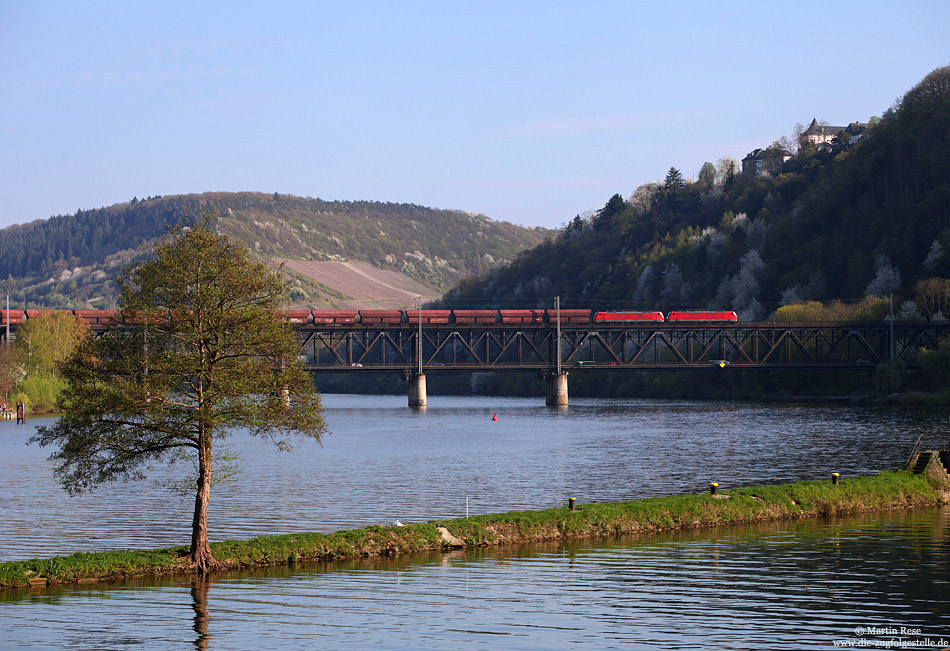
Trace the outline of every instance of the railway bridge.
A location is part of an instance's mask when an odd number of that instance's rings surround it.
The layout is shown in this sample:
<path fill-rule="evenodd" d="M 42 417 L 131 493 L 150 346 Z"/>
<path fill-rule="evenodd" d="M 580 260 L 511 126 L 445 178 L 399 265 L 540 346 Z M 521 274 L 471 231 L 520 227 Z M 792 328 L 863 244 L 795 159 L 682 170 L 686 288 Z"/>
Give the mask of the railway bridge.
<path fill-rule="evenodd" d="M 425 373 L 535 370 L 547 379 L 547 404 L 567 404 L 567 374 L 580 372 L 731 369 L 798 370 L 868 370 L 895 357 L 914 365 L 915 354 L 920 347 L 935 348 L 950 335 L 950 323 L 890 322 L 819 322 L 797 323 L 771 322 L 673 324 L 668 322 L 642 324 L 600 323 L 486 324 L 482 325 L 434 324 L 367 325 L 309 324 L 299 326 L 303 361 L 311 372 L 403 372 L 410 383 L 410 404 L 425 405 Z"/>
<path fill-rule="evenodd" d="M 864 321 L 860 322 L 798 322 L 674 321 L 657 312 L 654 321 L 606 321 L 591 318 L 591 310 L 562 310 L 543 317 L 543 310 L 454 311 L 451 319 L 448 311 L 361 311 L 359 320 L 354 312 L 308 310 L 284 313 L 298 330 L 303 364 L 313 373 L 347 373 L 402 372 L 409 382 L 409 402 L 412 407 L 426 404 L 426 373 L 450 373 L 480 371 L 536 371 L 546 379 L 546 402 L 551 405 L 568 404 L 568 374 L 581 372 L 734 369 L 795 370 L 867 370 L 892 359 L 903 359 L 912 367 L 920 347 L 935 348 L 950 336 L 950 322 Z M 0 341 L 10 340 L 19 324 L 32 316 L 29 311 L 0 311 Z M 110 328 L 118 312 L 114 311 L 73 311 L 86 321 L 95 333 Z"/>

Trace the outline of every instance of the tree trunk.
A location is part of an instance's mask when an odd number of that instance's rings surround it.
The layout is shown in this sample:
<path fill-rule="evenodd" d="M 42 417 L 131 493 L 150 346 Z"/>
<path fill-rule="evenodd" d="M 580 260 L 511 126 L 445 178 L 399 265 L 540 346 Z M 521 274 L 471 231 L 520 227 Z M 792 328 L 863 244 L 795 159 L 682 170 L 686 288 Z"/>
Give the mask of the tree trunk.
<path fill-rule="evenodd" d="M 193 523 L 191 551 L 191 559 L 196 570 L 202 574 L 210 573 L 214 569 L 215 561 L 211 553 L 208 538 L 208 508 L 210 497 L 212 461 L 210 434 L 203 433 L 200 438 L 201 442 L 199 449 L 199 466 Z"/>

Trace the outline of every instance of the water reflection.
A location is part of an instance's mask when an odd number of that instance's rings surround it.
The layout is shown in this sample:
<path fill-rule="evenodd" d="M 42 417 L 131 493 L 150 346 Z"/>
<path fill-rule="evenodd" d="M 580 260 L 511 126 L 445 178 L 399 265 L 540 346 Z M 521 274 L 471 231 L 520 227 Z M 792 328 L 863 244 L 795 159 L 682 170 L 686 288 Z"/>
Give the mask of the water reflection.
<path fill-rule="evenodd" d="M 215 576 L 215 580 L 141 582 L 110 586 L 60 588 L 41 595 L 27 590 L 4 594 L 0 638 L 19 646 L 59 646 L 64 641 L 78 648 L 113 648 L 123 645 L 169 648 L 191 645 L 199 649 L 399 648 L 532 649 L 627 647 L 649 649 L 744 648 L 792 649 L 831 648 L 835 639 L 854 639 L 855 626 L 918 628 L 935 639 L 950 632 L 950 534 L 950 510 L 944 509 L 618 538 L 607 541 L 580 541 L 345 561 L 340 563 L 309 563 Z"/>
<path fill-rule="evenodd" d="M 211 635 L 209 633 L 209 618 L 208 595 L 212 580 L 210 576 L 201 576 L 193 579 L 191 586 L 191 591 L 194 613 L 194 630 L 197 636 L 195 640 L 195 647 L 202 651 L 210 648 Z"/>

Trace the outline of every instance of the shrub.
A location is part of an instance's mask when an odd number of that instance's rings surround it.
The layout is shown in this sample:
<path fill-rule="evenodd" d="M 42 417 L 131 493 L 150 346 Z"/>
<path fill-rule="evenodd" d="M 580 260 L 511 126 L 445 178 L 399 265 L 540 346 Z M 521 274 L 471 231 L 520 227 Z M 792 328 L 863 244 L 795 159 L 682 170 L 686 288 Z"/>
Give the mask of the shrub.
<path fill-rule="evenodd" d="M 29 409 L 34 412 L 48 412 L 54 410 L 58 397 L 64 385 L 61 379 L 47 375 L 33 375 L 24 379 L 20 386 L 20 393 L 25 394 L 27 404 Z"/>

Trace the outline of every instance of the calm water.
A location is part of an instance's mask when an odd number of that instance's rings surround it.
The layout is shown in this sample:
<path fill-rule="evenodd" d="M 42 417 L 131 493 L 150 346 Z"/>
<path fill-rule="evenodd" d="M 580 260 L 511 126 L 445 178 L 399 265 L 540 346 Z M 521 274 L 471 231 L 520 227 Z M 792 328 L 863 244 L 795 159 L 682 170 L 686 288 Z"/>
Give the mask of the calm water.
<path fill-rule="evenodd" d="M 559 545 L 532 546 L 295 567 L 217 577 L 211 584 L 176 581 L 0 592 L 0 647 L 65 648 L 394 648 L 548 649 L 563 648 L 832 648 L 833 640 L 886 640 L 884 635 L 855 636 L 855 626 L 921 629 L 905 639 L 950 637 L 950 512 L 945 509 Z M 407 410 L 404 396 L 368 397 L 325 396 L 330 433 L 323 445 L 305 444 L 289 455 L 241 435 L 230 440 L 244 471 L 231 485 L 218 487 L 212 495 L 211 532 L 213 540 L 304 530 L 328 531 L 370 524 L 452 517 L 475 513 L 561 505 L 570 495 L 583 502 L 705 490 L 711 480 L 724 487 L 871 473 L 900 465 L 921 432 L 933 445 L 948 438 L 948 411 L 637 401 L 577 401 L 566 411 L 549 410 L 538 399 L 434 398 L 425 414 Z M 0 423 L 0 488 L 4 497 L 0 533 L 0 560 L 102 549 L 187 544 L 192 503 L 163 487 L 185 475 L 160 469 L 152 482 L 112 485 L 84 497 L 69 497 L 55 485 L 43 450 L 23 445 L 40 419 L 23 426 Z"/>
<path fill-rule="evenodd" d="M 293 567 L 221 576 L 211 582 L 167 581 L 107 587 L 74 587 L 0 593 L 0 639 L 21 648 L 272 649 L 341 648 L 426 649 L 827 649 L 836 641 L 950 638 L 950 511 L 945 509 L 662 535 L 559 545 L 540 545 Z M 920 634 L 856 636 L 856 627 L 919 629 Z"/>
<path fill-rule="evenodd" d="M 466 499 L 471 514 L 563 505 L 571 495 L 582 503 L 707 490 L 708 482 L 717 481 L 723 487 L 826 478 L 834 471 L 846 476 L 893 469 L 905 460 L 921 431 L 936 443 L 948 437 L 948 410 L 882 410 L 859 408 L 674 402 L 577 400 L 566 412 L 544 407 L 542 399 L 433 397 L 425 414 L 407 409 L 405 396 L 327 396 L 325 400 L 330 431 L 322 446 L 306 441 L 293 453 L 278 452 L 272 445 L 239 434 L 227 441 L 240 458 L 242 472 L 231 485 L 214 489 L 210 509 L 210 531 L 213 541 L 299 531 L 331 531 L 400 520 L 410 522 L 465 515 Z M 189 543 L 193 497 L 184 498 L 170 491 L 167 485 L 182 479 L 189 468 L 155 470 L 152 481 L 107 485 L 88 495 L 70 497 L 54 482 L 45 449 L 24 445 L 42 419 L 31 419 L 26 427 L 9 421 L 0 422 L 0 495 L 4 496 L 0 542 L 0 561 L 115 548 L 149 548 Z"/>

